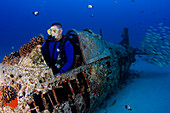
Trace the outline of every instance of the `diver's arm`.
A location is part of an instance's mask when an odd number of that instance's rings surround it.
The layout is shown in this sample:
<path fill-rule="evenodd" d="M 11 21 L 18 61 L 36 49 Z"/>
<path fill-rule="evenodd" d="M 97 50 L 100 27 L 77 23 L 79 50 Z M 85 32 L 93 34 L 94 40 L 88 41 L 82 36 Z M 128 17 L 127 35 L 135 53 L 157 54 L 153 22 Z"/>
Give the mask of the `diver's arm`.
<path fill-rule="evenodd" d="M 67 41 L 65 44 L 64 49 L 65 49 L 66 57 L 66 61 L 67 61 L 60 71 L 60 75 L 61 74 L 69 70 L 73 63 L 74 56 L 74 52 L 73 45 L 69 42 L 71 41 Z"/>

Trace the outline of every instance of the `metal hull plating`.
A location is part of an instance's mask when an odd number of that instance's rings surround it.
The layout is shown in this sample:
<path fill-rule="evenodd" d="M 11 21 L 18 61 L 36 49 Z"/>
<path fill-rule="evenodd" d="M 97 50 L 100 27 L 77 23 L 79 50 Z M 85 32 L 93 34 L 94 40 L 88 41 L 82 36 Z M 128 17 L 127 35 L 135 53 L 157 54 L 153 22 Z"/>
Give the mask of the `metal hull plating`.
<path fill-rule="evenodd" d="M 32 52 L 25 56 L 20 58 L 20 62 L 16 65 L 2 64 L 0 68 L 1 85 L 0 88 L 1 94 L 0 98 L 1 102 L 0 112 L 30 112 L 34 113 L 45 112 L 43 113 L 50 112 L 58 113 L 62 112 L 69 113 L 73 112 L 75 113 L 88 112 L 92 112 L 106 97 L 109 94 L 116 88 L 119 82 L 128 71 L 132 62 L 135 60 L 134 56 L 134 51 L 130 46 L 126 47 L 118 44 L 114 44 L 101 40 L 104 45 L 102 48 L 107 48 L 106 52 L 97 57 L 93 55 L 93 60 L 89 55 L 86 59 L 86 50 L 82 48 L 84 39 L 82 38 L 78 41 L 80 41 L 81 53 L 83 54 L 84 63 L 80 66 L 69 71 L 61 75 L 55 76 L 52 74 L 52 70 L 47 66 L 42 65 L 43 59 L 40 49 L 40 46 L 36 46 L 32 51 Z M 36 64 L 32 62 L 31 57 L 35 52 L 39 59 Z M 78 32 L 79 37 L 88 37 L 92 35 L 90 34 L 86 35 L 86 32 Z M 13 100 L 15 100 L 15 105 L 10 105 L 10 102 L 14 104 Z M 101 47 L 100 43 L 97 44 Z M 81 51 L 85 51 L 85 54 Z"/>

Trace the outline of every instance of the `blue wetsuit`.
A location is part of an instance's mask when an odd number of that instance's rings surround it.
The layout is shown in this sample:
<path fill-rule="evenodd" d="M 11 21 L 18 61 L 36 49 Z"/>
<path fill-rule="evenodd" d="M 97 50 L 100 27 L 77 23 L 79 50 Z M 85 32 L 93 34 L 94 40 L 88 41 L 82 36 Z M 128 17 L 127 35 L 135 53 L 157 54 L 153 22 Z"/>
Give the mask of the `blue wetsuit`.
<path fill-rule="evenodd" d="M 67 71 L 72 67 L 74 56 L 74 51 L 73 46 L 69 40 L 67 40 L 64 45 L 63 50 L 65 53 L 66 59 L 65 57 L 66 62 L 65 63 L 61 68 L 59 71 L 60 75 L 61 74 Z M 58 56 L 58 52 L 57 49 L 59 49 L 60 41 L 57 42 L 55 48 L 55 50 L 52 49 L 54 49 L 55 41 L 49 41 L 48 46 L 47 48 L 46 46 L 46 42 L 48 41 L 46 41 L 42 44 L 42 48 L 41 48 L 43 56 L 48 55 L 46 56 L 50 59 L 53 59 L 54 62 L 57 61 Z M 48 65 L 48 63 L 50 62 L 46 61 Z M 48 50 L 48 54 L 46 54 L 47 52 Z M 44 50 L 47 49 L 47 51 Z M 54 56 L 52 55 L 54 54 Z M 54 69 L 53 67 L 52 69 Z M 55 72 L 54 74 L 56 74 Z M 53 52 L 54 50 L 54 53 Z M 54 70 L 53 71 L 54 73 Z"/>

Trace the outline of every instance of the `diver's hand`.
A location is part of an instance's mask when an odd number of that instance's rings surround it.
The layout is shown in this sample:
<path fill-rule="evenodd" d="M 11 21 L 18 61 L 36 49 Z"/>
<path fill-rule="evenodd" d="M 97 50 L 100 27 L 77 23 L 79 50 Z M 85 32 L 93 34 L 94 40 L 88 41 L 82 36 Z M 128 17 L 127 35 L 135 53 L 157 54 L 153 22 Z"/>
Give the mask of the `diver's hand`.
<path fill-rule="evenodd" d="M 61 69 L 59 73 L 61 74 L 65 72 Z"/>
<path fill-rule="evenodd" d="M 61 68 L 61 65 L 56 63 L 55 66 L 58 70 L 59 69 Z"/>
<path fill-rule="evenodd" d="M 57 76 L 61 74 L 59 73 L 58 73 L 53 76 Z"/>

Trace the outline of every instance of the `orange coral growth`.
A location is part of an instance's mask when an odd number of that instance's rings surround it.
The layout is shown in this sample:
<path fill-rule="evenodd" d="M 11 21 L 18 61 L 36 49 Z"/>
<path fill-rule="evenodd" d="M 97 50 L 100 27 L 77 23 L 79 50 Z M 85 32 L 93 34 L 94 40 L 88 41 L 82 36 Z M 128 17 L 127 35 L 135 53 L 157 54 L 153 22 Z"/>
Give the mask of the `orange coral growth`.
<path fill-rule="evenodd" d="M 39 34 L 41 35 L 36 36 L 38 37 L 34 37 L 28 42 L 30 43 L 25 44 L 22 46 L 21 47 L 19 50 L 20 51 L 15 51 L 10 54 L 5 56 L 3 59 L 2 63 L 4 64 L 8 64 L 13 65 L 14 64 L 18 64 L 20 57 L 23 56 L 25 57 L 27 53 L 30 53 L 35 46 L 41 44 L 45 41 L 43 35 Z"/>
<path fill-rule="evenodd" d="M 20 89 L 21 87 L 21 85 L 20 84 L 16 84 L 14 87 L 10 86 L 0 86 L 0 103 L 3 103 L 3 105 L 11 107 L 13 109 L 18 106 L 17 93 Z"/>
<path fill-rule="evenodd" d="M 17 64 L 19 61 L 20 56 L 18 51 L 15 51 L 10 54 L 5 56 L 3 59 L 2 63 L 5 64 L 11 64 L 9 65 Z"/>
<path fill-rule="evenodd" d="M 13 87 L 9 86 L 1 86 L 0 89 L 0 95 L 1 93 L 0 97 L 0 101 L 1 101 L 5 103 L 10 103 L 12 99 L 13 101 L 16 97 L 17 96 L 16 91 Z"/>
<path fill-rule="evenodd" d="M 25 44 L 22 46 L 21 47 L 19 51 L 20 56 L 24 56 L 28 53 L 30 53 L 35 46 L 43 43 L 44 41 L 44 39 L 42 35 L 38 35 L 37 37 L 33 37 L 29 42 L 30 43 Z"/>
<path fill-rule="evenodd" d="M 6 106 L 12 107 L 10 108 L 15 109 L 16 106 L 17 108 L 18 103 L 17 96 L 13 101 L 12 99 L 10 103 L 4 103 L 4 102 L 2 103 Z M 0 102 L 1 102 L 1 101 L 0 100 Z"/>

